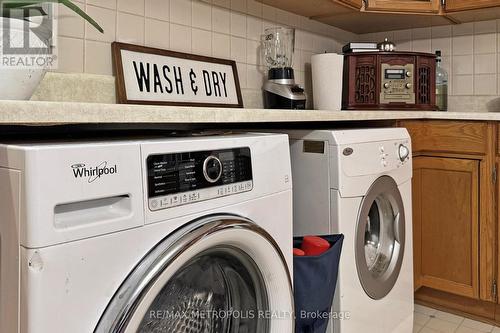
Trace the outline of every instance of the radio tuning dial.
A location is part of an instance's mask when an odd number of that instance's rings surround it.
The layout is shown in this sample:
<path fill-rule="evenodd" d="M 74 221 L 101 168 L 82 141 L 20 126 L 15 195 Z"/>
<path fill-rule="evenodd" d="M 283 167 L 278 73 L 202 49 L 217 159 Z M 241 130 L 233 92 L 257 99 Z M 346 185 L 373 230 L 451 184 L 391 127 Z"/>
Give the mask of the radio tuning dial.
<path fill-rule="evenodd" d="M 406 71 L 406 75 L 407 77 L 411 77 L 412 76 L 412 72 L 410 71 Z"/>
<path fill-rule="evenodd" d="M 407 88 L 405 89 L 411 89 L 412 88 L 412 84 L 410 83 L 406 83 L 405 87 Z"/>
<path fill-rule="evenodd" d="M 203 164 L 203 173 L 206 180 L 210 183 L 215 183 L 220 179 L 222 175 L 223 167 L 221 161 L 216 157 L 212 155 L 206 158 Z"/>
<path fill-rule="evenodd" d="M 385 89 L 389 89 L 390 87 L 390 83 L 386 82 L 387 83 L 383 83 L 385 84 L 383 85 Z"/>

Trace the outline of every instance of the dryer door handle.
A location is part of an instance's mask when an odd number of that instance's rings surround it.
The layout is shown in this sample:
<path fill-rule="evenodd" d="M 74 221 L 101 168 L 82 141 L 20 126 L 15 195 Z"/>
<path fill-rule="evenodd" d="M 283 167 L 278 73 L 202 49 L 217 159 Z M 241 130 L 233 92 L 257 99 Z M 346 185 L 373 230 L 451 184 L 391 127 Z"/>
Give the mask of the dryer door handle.
<path fill-rule="evenodd" d="M 402 222 L 400 218 L 400 213 L 397 213 L 394 220 L 394 233 L 396 241 L 401 244 L 402 243 L 401 238 L 400 231 L 404 226 L 401 225 Z"/>

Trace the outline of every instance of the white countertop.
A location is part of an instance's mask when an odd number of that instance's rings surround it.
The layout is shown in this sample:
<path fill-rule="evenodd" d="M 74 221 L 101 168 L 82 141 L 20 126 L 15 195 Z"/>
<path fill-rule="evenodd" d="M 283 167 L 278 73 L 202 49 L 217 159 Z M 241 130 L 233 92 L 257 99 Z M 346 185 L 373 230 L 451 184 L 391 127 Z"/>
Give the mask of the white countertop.
<path fill-rule="evenodd" d="M 326 111 L 304 110 L 300 111 L 286 110 L 242 109 L 156 106 L 84 103 L 60 102 L 18 101 L 0 101 L 0 125 L 29 125 L 36 126 L 93 123 L 105 123 L 109 124 L 116 123 L 169 123 L 173 124 L 206 123 L 247 123 L 290 122 L 322 122 L 407 119 L 436 119 L 500 121 L 500 113 L 488 112 L 444 112 L 422 111 Z"/>

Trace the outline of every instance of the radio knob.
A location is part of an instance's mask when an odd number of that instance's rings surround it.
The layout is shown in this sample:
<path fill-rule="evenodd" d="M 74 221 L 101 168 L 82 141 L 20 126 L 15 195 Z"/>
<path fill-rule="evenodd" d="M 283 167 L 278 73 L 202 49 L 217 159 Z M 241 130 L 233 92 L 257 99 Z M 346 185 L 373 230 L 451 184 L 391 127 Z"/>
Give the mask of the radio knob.
<path fill-rule="evenodd" d="M 383 83 L 385 84 L 383 85 L 385 89 L 389 89 L 391 85 L 389 84 L 391 83 L 385 82 L 387 83 Z"/>
<path fill-rule="evenodd" d="M 203 173 L 206 180 L 210 183 L 215 183 L 220 179 L 222 175 L 223 167 L 221 161 L 216 157 L 212 155 L 206 158 L 203 164 Z"/>
<path fill-rule="evenodd" d="M 412 88 L 412 84 L 410 83 L 406 83 L 405 87 L 407 88 L 405 89 L 411 89 Z"/>
<path fill-rule="evenodd" d="M 406 71 L 406 76 L 408 77 L 412 77 L 412 72 L 410 71 Z"/>

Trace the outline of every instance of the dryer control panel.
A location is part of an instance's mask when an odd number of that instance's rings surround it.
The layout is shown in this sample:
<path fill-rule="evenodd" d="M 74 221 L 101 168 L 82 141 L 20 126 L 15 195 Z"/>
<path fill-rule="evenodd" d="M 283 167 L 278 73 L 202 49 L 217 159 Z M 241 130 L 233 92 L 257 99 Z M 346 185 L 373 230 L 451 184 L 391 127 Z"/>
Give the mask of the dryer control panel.
<path fill-rule="evenodd" d="M 215 198 L 249 191 L 253 189 L 251 154 L 249 147 L 222 150 L 189 152 L 152 155 L 147 158 L 148 186 L 148 199 L 149 209 L 154 211 Z"/>

